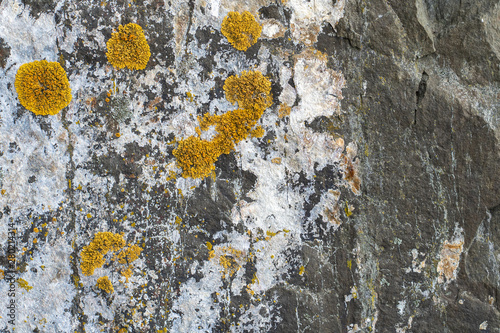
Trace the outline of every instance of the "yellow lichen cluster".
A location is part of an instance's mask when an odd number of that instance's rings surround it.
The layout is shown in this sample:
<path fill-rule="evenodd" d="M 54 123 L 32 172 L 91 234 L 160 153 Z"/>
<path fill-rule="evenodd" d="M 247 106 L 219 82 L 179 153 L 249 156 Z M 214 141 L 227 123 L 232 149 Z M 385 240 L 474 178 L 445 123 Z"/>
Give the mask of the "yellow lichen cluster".
<path fill-rule="evenodd" d="M 18 280 L 17 278 L 17 282 L 19 286 L 19 287 L 23 288 L 28 291 L 30 291 L 33 287 L 28 285 L 30 284 L 25 280 L 21 278 L 19 278 Z"/>
<path fill-rule="evenodd" d="M 116 234 L 109 232 L 99 232 L 94 237 L 91 243 L 83 248 L 81 252 L 81 263 L 80 267 L 83 274 L 88 276 L 93 275 L 95 269 L 103 266 L 105 262 L 104 256 L 109 252 L 121 251 L 113 255 L 113 260 L 118 262 L 119 264 L 128 265 L 128 267 L 121 269 L 121 274 L 125 277 L 127 282 L 132 275 L 132 267 L 130 264 L 138 258 L 143 249 L 138 246 L 133 244 L 126 244 L 126 243 L 121 234 Z M 113 287 L 107 276 L 97 279 L 97 286 L 109 293 L 113 292 Z"/>
<path fill-rule="evenodd" d="M 108 293 L 110 293 L 114 292 L 114 289 L 112 284 L 108 277 L 109 276 L 104 276 L 97 279 L 97 287 L 104 291 Z"/>
<path fill-rule="evenodd" d="M 128 245 L 126 248 L 121 251 L 116 256 L 116 261 L 117 259 L 120 264 L 128 264 L 136 260 L 139 256 L 143 249 L 136 245 Z"/>
<path fill-rule="evenodd" d="M 209 253 L 209 260 L 218 259 L 218 263 L 222 269 L 222 277 L 232 277 L 241 267 L 242 263 L 246 258 L 244 252 L 233 248 L 229 246 L 227 247 L 222 247 L 215 250 L 211 250 Z"/>
<path fill-rule="evenodd" d="M 247 11 L 246 11 L 241 14 L 237 12 L 229 12 L 227 16 L 223 20 L 221 28 L 221 32 L 228 40 L 233 47 L 241 51 L 246 51 L 251 46 L 256 43 L 262 32 L 262 28 L 253 15 Z"/>
<path fill-rule="evenodd" d="M 120 274 L 126 278 L 126 282 L 128 282 L 129 278 L 131 277 L 133 273 L 132 271 L 132 267 L 130 264 L 126 269 L 124 269 L 120 272 L 122 273 Z"/>
<path fill-rule="evenodd" d="M 284 103 L 285 104 L 281 104 L 279 109 L 278 112 L 278 116 L 280 119 L 290 115 L 291 111 L 291 107 Z"/>
<path fill-rule="evenodd" d="M 110 251 L 117 251 L 124 247 L 126 243 L 121 234 L 116 234 L 109 232 L 100 232 L 95 235 L 93 241 L 89 245 L 85 246 L 81 252 L 81 263 L 80 267 L 83 274 L 89 276 L 93 274 L 95 269 L 103 266 L 105 261 L 103 256 Z"/>
<path fill-rule="evenodd" d="M 15 80 L 15 87 L 20 103 L 27 109 L 38 115 L 54 115 L 61 111 L 64 107 L 68 106 L 72 98 L 69 82 L 65 71 L 58 62 L 49 62 L 45 60 L 35 61 L 21 65 L 17 72 Z"/>
<path fill-rule="evenodd" d="M 108 51 L 106 54 L 109 62 L 115 67 L 119 69 L 126 67 L 135 70 L 141 70 L 145 68 L 151 55 L 149 46 L 147 42 L 142 28 L 138 24 L 130 23 L 124 26 L 120 25 L 117 32 L 112 34 L 111 38 L 106 44 Z"/>
<path fill-rule="evenodd" d="M 232 76 L 225 81 L 224 88 L 227 100 L 234 104 L 238 103 L 238 109 L 221 115 L 213 115 L 207 114 L 198 118 L 200 126 L 197 130 L 198 136 L 192 136 L 180 141 L 178 146 L 172 153 L 176 157 L 178 166 L 183 170 L 182 177 L 204 178 L 211 174 L 215 168 L 214 164 L 220 155 L 230 153 L 240 141 L 245 139 L 250 135 L 257 137 L 263 136 L 264 132 L 261 127 L 254 128 L 266 108 L 272 104 L 271 85 L 270 81 L 257 71 L 243 71 L 240 77 Z M 200 139 L 201 131 L 207 131 L 212 125 L 217 133 L 211 140 Z"/>

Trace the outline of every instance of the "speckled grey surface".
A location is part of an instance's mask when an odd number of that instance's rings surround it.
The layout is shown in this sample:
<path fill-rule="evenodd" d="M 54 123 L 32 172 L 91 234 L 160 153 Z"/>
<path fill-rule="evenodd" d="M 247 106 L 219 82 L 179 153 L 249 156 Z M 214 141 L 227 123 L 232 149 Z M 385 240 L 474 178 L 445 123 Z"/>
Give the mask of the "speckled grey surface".
<path fill-rule="evenodd" d="M 0 255 L 0 330 L 20 332 L 500 332 L 500 319 L 498 310 L 500 214 L 499 121 L 500 6 L 494 1 L 411 0 L 260 1 L 241 2 L 225 1 L 1 1 L 0 6 L 0 239 L 3 251 Z M 244 139 L 231 154 L 221 156 L 215 165 L 215 176 L 202 179 L 182 178 L 172 153 L 178 141 L 196 133 L 197 117 L 206 113 L 219 114 L 236 109 L 224 98 L 224 80 L 245 70 L 260 70 L 272 83 L 273 103 L 258 122 L 265 130 L 264 137 Z M 20 105 L 13 83 L 20 64 L 41 59 L 60 62 L 67 73 L 74 98 L 57 116 L 37 116 Z M 123 233 L 125 239 L 144 248 L 128 281 L 120 273 L 122 267 L 108 254 L 105 265 L 89 277 L 81 274 L 80 253 L 97 232 Z M 114 70 L 106 58 L 106 42 L 118 25 L 133 22 L 143 27 L 152 55 L 144 71 Z M 264 27 L 260 40 L 245 52 L 235 50 L 219 30 L 227 12 L 249 10 Z M 9 273 L 9 229 L 16 227 L 16 271 Z M 116 289 L 110 295 L 96 287 L 97 277 L 108 276 Z M 15 326 L 9 320 L 7 305 L 15 299 Z M 280 116 L 282 106 L 292 107 L 289 116 Z M 12 277 L 16 296 L 8 297 Z"/>

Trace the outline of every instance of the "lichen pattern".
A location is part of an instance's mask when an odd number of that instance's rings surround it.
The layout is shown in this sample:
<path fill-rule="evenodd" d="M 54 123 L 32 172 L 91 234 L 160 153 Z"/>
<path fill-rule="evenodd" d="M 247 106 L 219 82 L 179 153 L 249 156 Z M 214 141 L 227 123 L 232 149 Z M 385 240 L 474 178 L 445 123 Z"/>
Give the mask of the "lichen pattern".
<path fill-rule="evenodd" d="M 16 74 L 15 85 L 16 90 L 20 103 L 27 109 L 38 115 L 54 115 L 58 113 L 71 102 L 72 96 L 69 82 L 65 71 L 58 62 L 49 62 L 45 60 L 35 61 L 21 65 Z"/>
<path fill-rule="evenodd" d="M 250 47 L 256 43 L 262 32 L 262 26 L 256 21 L 254 16 L 249 11 L 244 11 L 243 13 L 235 12 L 229 12 L 223 21 L 221 28 L 222 33 L 233 47 L 241 51 L 245 51 Z"/>
<path fill-rule="evenodd" d="M 114 291 L 113 285 L 112 284 L 108 277 L 109 276 L 104 276 L 97 279 L 97 287 L 106 292 L 107 293 L 113 293 Z"/>
<path fill-rule="evenodd" d="M 151 55 L 149 46 L 146 39 L 142 28 L 138 24 L 130 23 L 124 26 L 120 25 L 117 32 L 113 33 L 111 38 L 106 45 L 108 50 L 106 54 L 109 62 L 116 68 L 121 69 L 126 67 L 133 70 L 140 70 L 145 69 Z"/>
<path fill-rule="evenodd" d="M 116 251 L 122 249 L 126 244 L 122 235 L 109 232 L 98 232 L 95 236 L 92 242 L 88 245 L 84 247 L 81 253 L 81 269 L 83 274 L 88 276 L 93 275 L 95 269 L 103 266 L 105 262 L 104 257 L 109 251 Z"/>
<path fill-rule="evenodd" d="M 243 71 L 240 76 L 232 76 L 226 79 L 224 86 L 227 100 L 234 104 L 238 103 L 239 108 L 221 115 L 211 115 L 207 113 L 203 117 L 199 117 L 199 128 L 197 128 L 198 136 L 192 136 L 180 141 L 178 147 L 172 152 L 176 158 L 178 166 L 182 169 L 182 177 L 205 178 L 215 170 L 215 163 L 220 155 L 230 153 L 238 143 L 251 135 L 257 137 L 263 136 L 263 128 L 255 126 L 266 108 L 272 105 L 271 82 L 258 71 Z M 206 131 L 213 125 L 217 133 L 210 141 L 200 139 L 201 131 Z"/>

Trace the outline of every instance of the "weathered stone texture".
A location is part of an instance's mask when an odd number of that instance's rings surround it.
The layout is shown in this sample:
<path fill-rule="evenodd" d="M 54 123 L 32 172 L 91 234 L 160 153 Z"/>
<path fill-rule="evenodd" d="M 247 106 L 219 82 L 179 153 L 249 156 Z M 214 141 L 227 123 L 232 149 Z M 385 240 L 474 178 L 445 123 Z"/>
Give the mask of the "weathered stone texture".
<path fill-rule="evenodd" d="M 500 5 L 494 0 L 378 0 L 250 2 L 212 1 L 24 1 L 0 0 L 0 244 L 0 269 L 8 271 L 8 222 L 17 225 L 17 278 L 23 278 L 33 289 L 17 287 L 17 332 L 171 332 L 499 332 L 500 245 Z M 183 179 L 172 153 L 179 141 L 195 134 L 199 115 L 224 113 L 237 108 L 225 99 L 223 84 L 230 75 L 239 75 L 244 70 L 260 70 L 272 83 L 273 103 L 258 122 L 265 130 L 264 137 L 244 139 L 230 154 L 219 156 L 214 175 L 201 180 Z M 57 116 L 37 117 L 19 105 L 13 83 L 20 64 L 40 58 L 60 62 L 68 73 L 74 101 Z M 127 242 L 144 248 L 127 281 L 110 255 L 92 277 L 81 274 L 80 253 L 100 230 L 123 234 Z M 115 70 L 108 63 L 104 46 L 119 25 L 131 22 L 142 25 L 152 54 L 145 71 Z M 249 11 L 263 24 L 263 36 L 245 52 L 234 50 L 219 30 L 223 19 L 230 10 Z M 95 288 L 97 277 L 108 276 L 116 291 L 110 295 Z M 6 277 L 0 280 L 0 309 L 6 308 L 9 283 Z M 0 328 L 13 329 L 1 309 Z"/>

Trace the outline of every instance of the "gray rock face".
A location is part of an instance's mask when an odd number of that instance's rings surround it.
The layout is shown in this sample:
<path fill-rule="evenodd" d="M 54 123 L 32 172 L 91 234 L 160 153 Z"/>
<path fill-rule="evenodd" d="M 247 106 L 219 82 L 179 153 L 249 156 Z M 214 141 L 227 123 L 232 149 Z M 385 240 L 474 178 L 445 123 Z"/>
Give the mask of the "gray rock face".
<path fill-rule="evenodd" d="M 22 332 L 499 332 L 500 234 L 500 88 L 500 6 L 497 1 L 395 0 L 284 1 L 272 4 L 258 0 L 244 4 L 227 1 L 4 1 L 0 1 L 0 241 L 3 251 L 0 255 L 0 330 Z M 216 161 L 214 174 L 201 179 L 185 178 L 173 152 L 183 140 L 196 135 L 210 142 L 218 133 L 213 127 L 196 134 L 203 114 L 224 115 L 239 108 L 226 100 L 224 85 L 227 77 L 258 70 L 270 81 L 273 104 L 265 110 L 257 125 L 264 129 L 263 136 L 247 137 Z M 67 72 L 73 96 L 71 104 L 55 116 L 37 116 L 20 105 L 14 85 L 17 69 L 24 63 L 43 59 L 59 62 Z M 106 56 L 106 43 L 119 25 L 132 22 L 142 26 L 152 54 L 145 70 L 113 69 Z M 229 11 L 251 12 L 263 28 L 258 42 L 245 51 L 235 50 L 221 32 L 221 23 Z M 100 250 L 102 262 L 90 276 L 83 273 L 84 254 L 104 231 L 124 239 L 120 249 Z M 110 294 L 98 286 L 98 278 L 107 277 L 115 290 Z M 141 247 L 137 260 L 121 251 L 134 248 Z M 8 316 L 10 303 L 15 304 L 14 318 Z"/>

